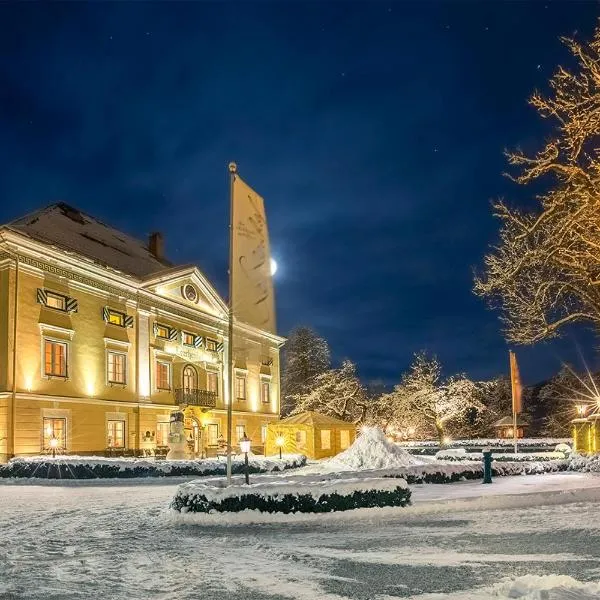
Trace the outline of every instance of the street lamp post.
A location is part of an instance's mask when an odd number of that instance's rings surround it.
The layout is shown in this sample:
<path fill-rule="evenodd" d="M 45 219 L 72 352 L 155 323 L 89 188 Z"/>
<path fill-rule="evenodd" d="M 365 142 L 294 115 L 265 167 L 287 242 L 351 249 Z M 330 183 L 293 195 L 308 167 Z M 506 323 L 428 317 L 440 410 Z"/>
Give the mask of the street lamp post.
<path fill-rule="evenodd" d="M 580 416 L 581 417 L 585 416 L 586 411 L 588 406 L 581 404 L 577 406 L 577 411 Z"/>
<path fill-rule="evenodd" d="M 251 444 L 251 440 L 247 436 L 245 432 L 243 436 L 240 440 L 240 450 L 244 453 L 245 457 L 245 481 L 246 485 L 249 485 L 249 469 L 248 456 L 248 452 L 250 452 Z"/>
<path fill-rule="evenodd" d="M 280 461 L 282 458 L 282 447 L 283 447 L 285 443 L 285 438 L 281 435 L 276 438 L 275 442 L 279 449 L 279 455 Z"/>

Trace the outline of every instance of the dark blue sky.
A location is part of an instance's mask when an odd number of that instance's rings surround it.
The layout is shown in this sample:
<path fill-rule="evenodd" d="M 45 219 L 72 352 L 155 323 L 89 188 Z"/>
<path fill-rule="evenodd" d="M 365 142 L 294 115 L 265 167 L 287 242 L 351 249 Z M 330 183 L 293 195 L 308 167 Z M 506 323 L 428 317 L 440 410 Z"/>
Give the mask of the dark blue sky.
<path fill-rule="evenodd" d="M 0 223 L 61 199 L 143 239 L 151 229 L 164 231 L 168 256 L 175 262 L 197 262 L 222 294 L 226 294 L 228 162 L 235 159 L 241 175 L 266 199 L 273 253 L 280 265 L 276 286 L 279 329 L 285 335 L 294 325 L 310 324 L 329 340 L 335 357 L 355 360 L 364 379 L 395 380 L 416 351 L 424 347 L 438 354 L 448 373 L 464 371 L 476 378 L 490 377 L 506 371 L 508 360 L 498 315 L 472 294 L 472 272 L 497 234 L 488 201 L 500 195 L 520 204 L 532 193 L 503 178 L 505 146 L 535 150 L 549 130 L 525 102 L 534 88 L 543 88 L 558 63 L 568 63 L 568 53 L 558 40 L 559 34 L 590 38 L 600 11 L 597 3 L 557 2 L 533 2 L 207 3 L 2 3 L 0 11 Z M 586 359 L 593 362 L 591 333 L 572 331 L 561 342 L 517 350 L 526 383 L 546 377 L 582 349 Z"/>

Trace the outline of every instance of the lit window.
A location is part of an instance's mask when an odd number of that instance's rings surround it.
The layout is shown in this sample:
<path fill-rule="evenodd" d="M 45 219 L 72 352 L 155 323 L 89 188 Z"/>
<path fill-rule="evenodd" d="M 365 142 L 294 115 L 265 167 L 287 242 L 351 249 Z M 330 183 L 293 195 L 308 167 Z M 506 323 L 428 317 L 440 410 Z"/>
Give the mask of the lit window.
<path fill-rule="evenodd" d="M 243 424 L 240 424 L 236 425 L 236 439 L 239 441 L 244 437 L 245 433 L 245 425 Z"/>
<path fill-rule="evenodd" d="M 112 310 L 108 309 L 108 317 L 107 322 L 111 324 L 117 325 L 123 327 L 125 323 L 125 317 L 124 313 L 117 311 Z"/>
<path fill-rule="evenodd" d="M 209 446 L 217 446 L 218 442 L 219 435 L 218 424 L 211 424 L 213 423 L 207 425 L 207 442 Z"/>
<path fill-rule="evenodd" d="M 190 346 L 194 346 L 195 339 L 195 335 L 190 333 L 184 332 L 182 334 L 182 341 L 183 345 Z"/>
<path fill-rule="evenodd" d="M 267 434 L 267 425 L 262 425 L 261 428 L 261 442 L 264 444 L 266 440 Z"/>
<path fill-rule="evenodd" d="M 298 430 L 295 435 L 296 439 L 296 443 L 298 448 L 304 448 L 306 445 L 306 431 L 302 430 Z"/>
<path fill-rule="evenodd" d="M 341 430 L 340 433 L 340 447 L 343 451 L 344 450 L 348 448 L 350 444 L 350 431 L 346 430 Z"/>
<path fill-rule="evenodd" d="M 331 431 L 329 430 L 321 430 L 320 434 L 321 444 L 321 449 L 326 450 L 332 449 L 331 448 Z"/>
<path fill-rule="evenodd" d="M 170 328 L 166 326 L 158 324 L 155 324 L 155 336 L 159 338 L 168 339 L 169 339 Z"/>
<path fill-rule="evenodd" d="M 214 372 L 207 372 L 207 387 L 208 391 L 218 394 L 218 373 Z"/>
<path fill-rule="evenodd" d="M 109 383 L 126 384 L 126 362 L 127 358 L 125 354 L 109 351 L 107 355 L 107 378 Z"/>
<path fill-rule="evenodd" d="M 156 385 L 157 389 L 168 390 L 170 389 L 170 364 L 162 361 L 156 361 Z"/>
<path fill-rule="evenodd" d="M 63 377 L 67 377 L 67 343 L 48 340 L 44 340 L 45 366 L 45 375 L 50 376 Z"/>
<path fill-rule="evenodd" d="M 262 381 L 261 384 L 261 397 L 262 403 L 266 403 L 265 404 L 270 402 L 270 382 L 266 381 Z"/>
<path fill-rule="evenodd" d="M 107 420 L 107 447 L 112 448 L 125 448 L 125 420 Z"/>
<path fill-rule="evenodd" d="M 46 306 L 52 308 L 63 311 L 66 311 L 66 297 L 61 295 L 50 292 L 46 292 Z"/>
<path fill-rule="evenodd" d="M 217 351 L 217 342 L 214 340 L 210 339 L 206 339 L 206 350 L 211 351 Z"/>
<path fill-rule="evenodd" d="M 237 400 L 245 401 L 246 397 L 246 376 L 236 376 L 235 381 L 236 392 L 236 396 Z"/>
<path fill-rule="evenodd" d="M 170 427 L 169 422 L 157 422 L 156 439 L 156 444 L 159 446 L 166 446 L 168 443 L 168 438 Z"/>
<path fill-rule="evenodd" d="M 53 438 L 57 440 L 56 449 L 64 450 L 66 447 L 66 418 L 49 418 L 43 417 L 43 450 L 47 450 L 51 448 L 50 442 Z"/>

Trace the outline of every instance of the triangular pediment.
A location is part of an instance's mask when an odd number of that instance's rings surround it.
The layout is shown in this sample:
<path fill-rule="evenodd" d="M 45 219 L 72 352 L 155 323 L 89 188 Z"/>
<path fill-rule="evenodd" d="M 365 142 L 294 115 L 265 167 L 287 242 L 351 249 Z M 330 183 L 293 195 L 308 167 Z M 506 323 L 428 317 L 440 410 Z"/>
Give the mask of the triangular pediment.
<path fill-rule="evenodd" d="M 227 306 L 215 289 L 197 267 L 192 266 L 178 267 L 156 273 L 146 279 L 141 288 L 178 302 L 206 313 L 223 318 L 227 317 Z"/>

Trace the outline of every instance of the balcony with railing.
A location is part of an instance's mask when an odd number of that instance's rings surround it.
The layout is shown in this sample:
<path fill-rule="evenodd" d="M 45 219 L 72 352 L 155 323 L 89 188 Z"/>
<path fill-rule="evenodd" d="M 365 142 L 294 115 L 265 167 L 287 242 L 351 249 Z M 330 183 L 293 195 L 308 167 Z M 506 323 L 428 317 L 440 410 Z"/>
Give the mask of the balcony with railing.
<path fill-rule="evenodd" d="M 176 400 L 179 405 L 188 405 L 209 408 L 215 408 L 217 400 L 217 393 L 212 391 L 199 389 L 175 389 L 175 396 Z"/>

